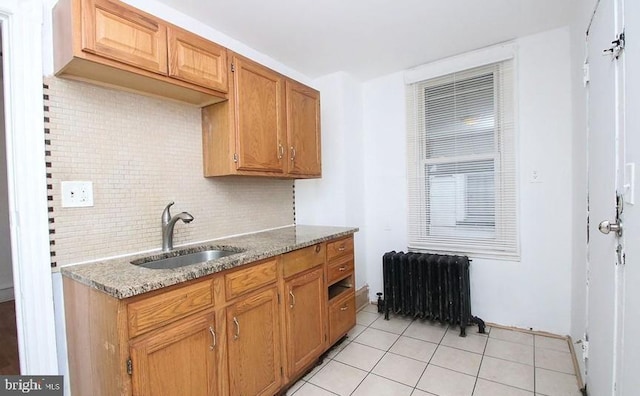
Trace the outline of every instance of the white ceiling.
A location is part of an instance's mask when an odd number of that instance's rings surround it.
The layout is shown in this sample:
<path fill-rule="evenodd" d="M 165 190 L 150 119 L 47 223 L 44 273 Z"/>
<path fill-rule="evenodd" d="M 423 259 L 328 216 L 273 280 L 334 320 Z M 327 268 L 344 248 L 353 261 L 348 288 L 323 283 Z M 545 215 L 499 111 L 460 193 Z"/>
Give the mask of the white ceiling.
<path fill-rule="evenodd" d="M 224 1 L 182 0 L 159 0 L 160 2 L 194 18 L 235 39 L 312 78 L 338 71 L 345 71 L 362 80 L 406 69 L 435 60 L 545 30 L 568 25 L 575 0 L 228 0 Z"/>

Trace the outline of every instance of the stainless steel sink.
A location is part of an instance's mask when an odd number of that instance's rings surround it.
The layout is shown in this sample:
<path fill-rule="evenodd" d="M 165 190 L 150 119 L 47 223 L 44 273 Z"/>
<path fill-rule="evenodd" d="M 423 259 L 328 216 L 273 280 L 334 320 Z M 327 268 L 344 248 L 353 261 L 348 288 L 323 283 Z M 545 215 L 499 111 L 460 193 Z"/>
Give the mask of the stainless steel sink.
<path fill-rule="evenodd" d="M 151 269 L 171 269 L 208 261 L 217 259 L 239 253 L 239 251 L 222 250 L 214 249 L 184 254 L 172 257 L 165 258 L 152 261 L 147 261 L 144 259 L 140 259 L 132 261 L 132 264 Z"/>

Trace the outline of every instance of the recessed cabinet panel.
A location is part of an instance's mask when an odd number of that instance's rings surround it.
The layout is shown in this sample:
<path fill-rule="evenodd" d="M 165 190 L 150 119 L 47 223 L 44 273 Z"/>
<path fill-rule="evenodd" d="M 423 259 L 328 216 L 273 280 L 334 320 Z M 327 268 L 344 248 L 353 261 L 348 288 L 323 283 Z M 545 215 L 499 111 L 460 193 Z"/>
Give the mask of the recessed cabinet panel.
<path fill-rule="evenodd" d="M 131 344 L 132 374 L 133 392 L 134 396 L 173 396 L 178 395 L 205 396 L 214 394 L 215 384 L 215 353 L 216 347 L 213 332 L 215 328 L 213 313 L 183 320 L 173 325 L 163 328 L 161 332 L 156 332 L 138 339 Z"/>
<path fill-rule="evenodd" d="M 236 93 L 237 141 L 236 146 L 237 156 L 237 169 L 248 171 L 255 170 L 282 174 L 284 170 L 283 160 L 284 148 L 282 113 L 283 109 L 283 80 L 280 75 L 254 62 L 237 57 L 234 61 L 234 73 Z"/>
<path fill-rule="evenodd" d="M 170 323 L 178 319 L 185 317 L 198 311 L 213 307 L 213 297 L 211 281 L 206 281 L 193 284 L 162 293 L 149 298 L 138 300 L 129 304 L 128 309 L 129 336 L 132 337 L 142 334 L 159 326 Z"/>
<path fill-rule="evenodd" d="M 320 128 L 320 101 L 319 92 L 296 82 L 287 79 L 286 86 L 287 120 L 288 152 L 288 173 L 295 175 L 316 176 L 321 176 Z"/>
<path fill-rule="evenodd" d="M 354 241 L 353 237 L 347 237 L 327 244 L 327 259 L 332 260 L 335 258 L 346 255 L 353 255 L 354 249 Z"/>
<path fill-rule="evenodd" d="M 277 289 L 274 288 L 249 296 L 227 308 L 227 335 L 228 345 L 229 389 L 230 395 L 274 395 L 281 385 L 280 335 L 278 316 L 278 304 Z"/>
<path fill-rule="evenodd" d="M 355 306 L 355 294 L 352 288 L 351 291 L 342 294 L 329 302 L 329 343 L 332 344 L 338 340 L 348 332 L 355 324 L 356 317 Z"/>
<path fill-rule="evenodd" d="M 324 263 L 326 254 L 325 244 L 321 243 L 311 246 L 288 253 L 283 256 L 283 273 L 285 278 L 286 278 Z"/>
<path fill-rule="evenodd" d="M 323 275 L 324 270 L 321 266 L 314 270 L 296 277 L 286 283 L 285 291 L 287 295 L 285 299 L 286 320 L 288 351 L 288 367 L 290 376 L 295 376 L 321 354 L 325 345 L 325 312 L 326 306 L 323 302 L 325 298 Z"/>
<path fill-rule="evenodd" d="M 167 74 L 167 59 L 166 26 L 158 21 L 143 13 L 126 6 L 106 0 L 88 0 L 82 4 L 82 10 L 83 20 L 86 24 L 83 30 L 82 50 L 112 59 L 160 74 Z"/>
<path fill-rule="evenodd" d="M 168 30 L 169 76 L 222 92 L 228 92 L 226 49 L 186 31 L 169 26 Z"/>
<path fill-rule="evenodd" d="M 277 263 L 277 259 L 271 259 L 261 264 L 254 265 L 249 268 L 238 270 L 225 275 L 225 288 L 227 300 L 230 300 L 250 291 L 255 290 L 270 283 L 275 283 L 277 278 L 277 272 L 276 267 Z"/>

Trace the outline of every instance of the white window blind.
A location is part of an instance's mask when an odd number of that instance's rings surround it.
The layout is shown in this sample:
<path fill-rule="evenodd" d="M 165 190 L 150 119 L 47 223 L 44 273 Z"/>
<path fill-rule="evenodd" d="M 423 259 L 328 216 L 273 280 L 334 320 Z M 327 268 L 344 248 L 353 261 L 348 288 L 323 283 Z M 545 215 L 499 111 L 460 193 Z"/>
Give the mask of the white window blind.
<path fill-rule="evenodd" d="M 514 113 L 513 60 L 504 61 L 409 84 L 407 88 L 408 120 L 408 161 L 409 249 L 419 251 L 442 251 L 477 255 L 517 257 L 519 253 L 514 142 Z"/>

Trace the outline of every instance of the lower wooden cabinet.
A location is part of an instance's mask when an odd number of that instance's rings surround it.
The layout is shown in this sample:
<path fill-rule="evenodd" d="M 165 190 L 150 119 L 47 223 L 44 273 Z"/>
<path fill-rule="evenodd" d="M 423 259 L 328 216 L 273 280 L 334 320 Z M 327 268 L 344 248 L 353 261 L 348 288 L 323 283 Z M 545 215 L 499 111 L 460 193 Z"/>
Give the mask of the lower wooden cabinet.
<path fill-rule="evenodd" d="M 177 285 L 121 300 L 69 278 L 63 278 L 71 391 L 73 395 L 171 396 L 175 395 L 268 396 L 276 394 L 311 368 L 316 360 L 355 325 L 355 304 L 353 263 L 331 277 L 336 281 L 326 282 L 330 266 L 341 268 L 345 256 L 353 255 L 348 252 L 331 259 L 327 258 L 327 242 Z"/>
<path fill-rule="evenodd" d="M 318 357 L 324 350 L 327 338 L 326 333 L 326 311 L 324 277 L 324 268 L 320 266 L 310 272 L 304 273 L 289 280 L 285 284 L 285 304 L 284 309 L 285 313 L 288 374 L 293 377 L 298 374 Z"/>
<path fill-rule="evenodd" d="M 216 347 L 214 313 L 199 314 L 192 318 L 188 318 L 136 339 L 130 346 L 131 358 L 132 376 L 133 394 L 143 396 L 172 396 L 176 395 L 195 396 L 215 395 L 216 374 L 215 359 Z"/>
<path fill-rule="evenodd" d="M 342 337 L 345 334 L 355 325 L 355 292 L 348 292 L 343 295 L 334 299 L 329 302 L 329 343 L 332 344 Z"/>
<path fill-rule="evenodd" d="M 280 354 L 280 333 L 278 317 L 278 296 L 276 287 L 248 296 L 227 308 L 227 346 L 230 395 L 244 396 L 259 395 L 274 395 L 280 387 L 282 378 Z"/>

